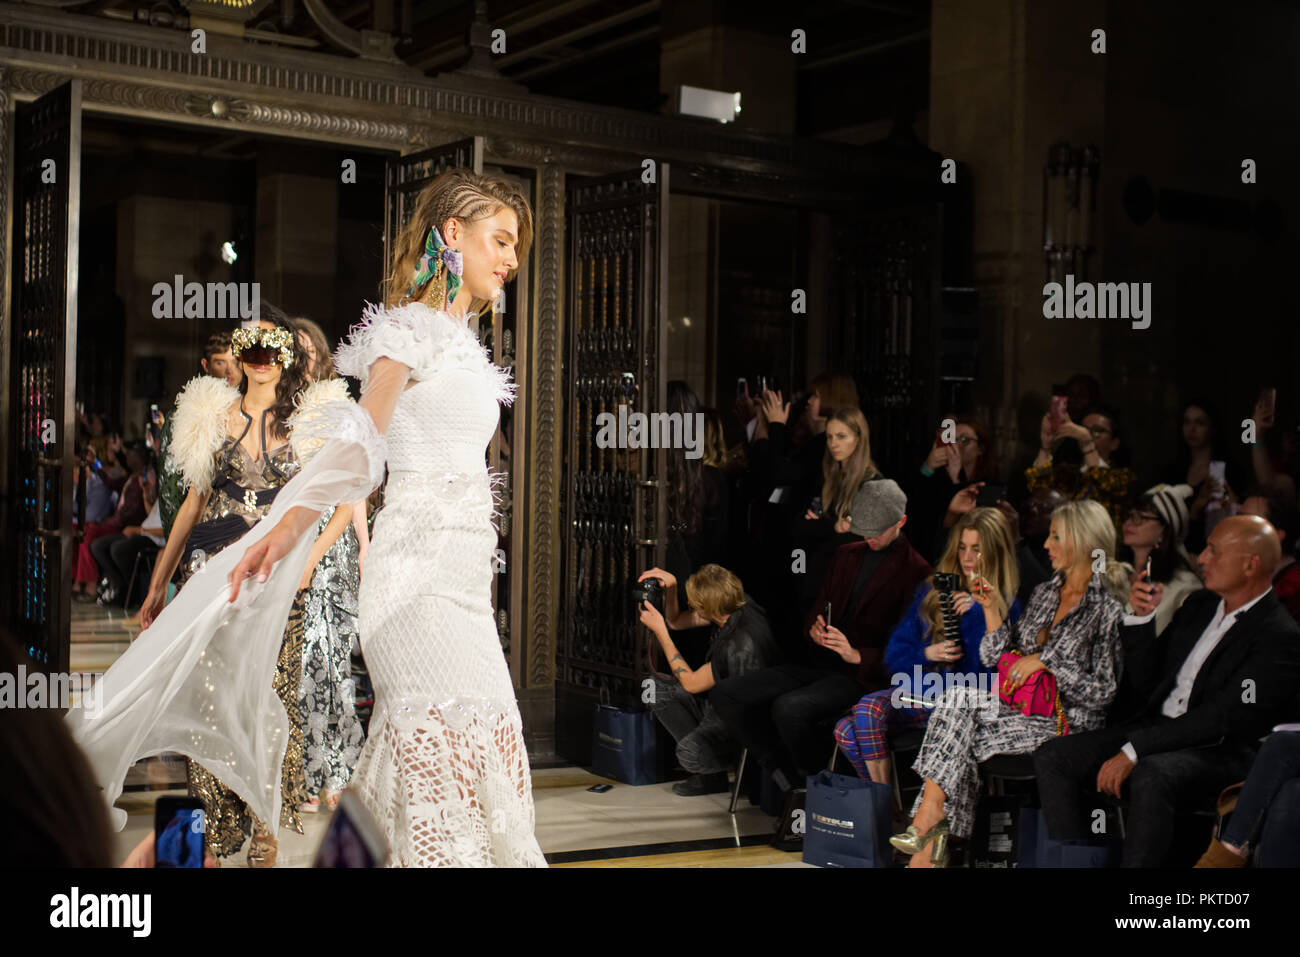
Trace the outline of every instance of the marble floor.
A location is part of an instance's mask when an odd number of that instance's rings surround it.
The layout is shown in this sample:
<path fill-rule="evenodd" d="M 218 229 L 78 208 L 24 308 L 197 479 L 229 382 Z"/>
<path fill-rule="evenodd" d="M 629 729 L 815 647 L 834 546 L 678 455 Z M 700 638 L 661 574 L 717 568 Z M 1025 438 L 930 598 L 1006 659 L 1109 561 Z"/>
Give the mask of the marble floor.
<path fill-rule="evenodd" d="M 776 822 L 742 798 L 735 816 L 728 813 L 728 793 L 685 798 L 672 793 L 671 782 L 635 787 L 600 778 L 579 767 L 546 767 L 532 771 L 538 842 L 553 867 L 803 867 L 799 854 L 775 850 L 766 843 Z M 73 603 L 71 662 L 74 671 L 102 672 L 121 654 L 139 631 L 138 620 L 119 611 Z M 184 794 L 184 763 L 179 760 L 155 759 L 135 765 L 117 805 L 128 812 L 128 824 L 116 837 L 121 858 L 151 830 L 153 802 L 162 794 Z M 303 815 L 305 835 L 281 830 L 277 867 L 309 867 L 329 821 L 329 811 Z M 243 853 L 227 858 L 225 867 L 246 867 Z M 588 789 L 603 782 L 613 786 L 607 792 L 595 793 Z"/>

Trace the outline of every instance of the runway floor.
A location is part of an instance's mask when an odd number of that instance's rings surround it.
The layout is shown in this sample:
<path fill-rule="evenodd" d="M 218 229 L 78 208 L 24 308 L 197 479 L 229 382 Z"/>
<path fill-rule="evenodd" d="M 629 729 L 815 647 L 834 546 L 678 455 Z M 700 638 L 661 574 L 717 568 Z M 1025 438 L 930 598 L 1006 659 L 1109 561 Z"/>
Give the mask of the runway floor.
<path fill-rule="evenodd" d="M 538 767 L 532 771 L 538 840 L 549 862 L 556 867 L 804 867 L 797 853 L 778 851 L 767 844 L 775 821 L 742 798 L 735 816 L 728 813 L 728 793 L 685 798 L 672 793 L 671 782 L 635 787 L 599 778 L 581 767 Z M 73 604 L 71 667 L 76 671 L 103 671 L 123 652 L 139 627 L 130 617 L 89 604 Z M 129 812 L 128 824 L 117 836 L 121 858 L 151 830 L 153 803 L 160 794 L 184 794 L 184 766 L 181 760 L 153 759 L 133 767 L 118 805 Z M 277 867 L 309 867 L 328 822 L 329 812 L 304 815 L 304 836 L 281 829 Z M 225 859 L 223 867 L 245 867 L 243 853 Z M 613 786 L 605 793 L 594 793 L 587 789 L 603 782 Z"/>

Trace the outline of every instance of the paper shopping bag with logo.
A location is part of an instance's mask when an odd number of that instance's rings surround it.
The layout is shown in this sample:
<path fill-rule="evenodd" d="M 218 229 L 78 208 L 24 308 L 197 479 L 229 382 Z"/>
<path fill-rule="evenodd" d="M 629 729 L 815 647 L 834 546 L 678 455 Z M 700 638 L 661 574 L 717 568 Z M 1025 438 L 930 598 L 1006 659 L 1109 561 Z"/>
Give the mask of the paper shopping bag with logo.
<path fill-rule="evenodd" d="M 804 827 L 803 862 L 823 867 L 870 868 L 890 867 L 893 850 L 889 844 L 893 795 L 891 786 L 824 771 L 807 778 Z"/>

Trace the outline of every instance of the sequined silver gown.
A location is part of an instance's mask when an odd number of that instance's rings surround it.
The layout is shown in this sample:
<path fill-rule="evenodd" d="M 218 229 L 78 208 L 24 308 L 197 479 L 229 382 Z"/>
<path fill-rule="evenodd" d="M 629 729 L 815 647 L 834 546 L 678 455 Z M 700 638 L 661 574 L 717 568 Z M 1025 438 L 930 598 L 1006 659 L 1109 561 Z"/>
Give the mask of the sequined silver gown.
<path fill-rule="evenodd" d="M 351 523 L 319 561 L 306 596 L 303 623 L 303 669 L 300 696 L 305 738 L 304 768 L 308 793 L 314 797 L 323 789 L 340 790 L 348 785 L 365 741 L 361 722 L 355 711 L 355 690 L 351 672 L 351 654 L 358 632 L 359 544 Z M 315 531 L 319 537 L 335 512 L 333 508 L 324 511 Z"/>

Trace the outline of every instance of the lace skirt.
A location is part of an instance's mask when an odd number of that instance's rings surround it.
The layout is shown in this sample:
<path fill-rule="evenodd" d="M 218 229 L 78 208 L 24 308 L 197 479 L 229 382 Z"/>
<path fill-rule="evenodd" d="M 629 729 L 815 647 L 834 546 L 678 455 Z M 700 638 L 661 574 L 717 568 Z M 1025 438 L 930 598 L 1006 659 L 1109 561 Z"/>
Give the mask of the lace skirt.
<path fill-rule="evenodd" d="M 496 631 L 490 595 L 497 536 L 492 526 L 493 498 L 488 475 L 422 475 L 390 474 L 385 507 L 377 520 L 360 591 L 361 646 L 376 693 L 375 713 L 352 784 L 387 834 L 391 866 L 546 866 L 535 836 L 530 774 L 521 721 L 508 669 Z"/>

